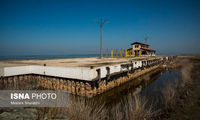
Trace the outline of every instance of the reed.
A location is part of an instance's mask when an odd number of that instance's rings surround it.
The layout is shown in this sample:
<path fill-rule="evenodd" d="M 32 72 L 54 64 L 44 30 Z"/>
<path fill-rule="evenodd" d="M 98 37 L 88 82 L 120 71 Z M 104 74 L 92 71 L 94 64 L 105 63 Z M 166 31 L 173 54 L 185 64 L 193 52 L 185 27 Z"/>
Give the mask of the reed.
<path fill-rule="evenodd" d="M 104 120 L 106 116 L 106 111 L 105 113 L 104 105 L 100 104 L 95 104 L 95 103 L 90 101 L 90 102 L 87 101 L 82 99 L 78 99 L 74 101 L 71 101 L 70 105 L 66 110 L 65 112 L 66 114 L 69 118 L 69 120 Z"/>
<path fill-rule="evenodd" d="M 164 107 L 167 111 L 173 109 L 173 107 L 174 107 L 176 103 L 176 99 L 177 93 L 176 89 L 172 84 L 168 84 L 166 88 L 167 89 L 163 89 L 162 94 L 163 94 L 164 102 Z"/>
<path fill-rule="evenodd" d="M 114 113 L 112 117 L 111 118 L 111 119 L 116 120 L 147 120 L 152 118 L 156 112 L 154 111 L 153 110 L 151 105 L 147 105 L 147 99 L 143 98 L 142 97 L 138 95 L 134 95 L 134 96 L 131 95 L 127 97 L 124 103 L 123 102 L 119 104 L 118 104 L 113 113 Z"/>

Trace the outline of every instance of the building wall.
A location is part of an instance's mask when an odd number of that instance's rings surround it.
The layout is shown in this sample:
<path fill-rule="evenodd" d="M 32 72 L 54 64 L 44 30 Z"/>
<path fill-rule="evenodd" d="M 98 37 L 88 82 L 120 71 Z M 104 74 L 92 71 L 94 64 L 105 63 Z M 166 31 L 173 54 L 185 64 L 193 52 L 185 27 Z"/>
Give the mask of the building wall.
<path fill-rule="evenodd" d="M 134 56 L 140 56 L 139 51 L 142 51 L 140 50 L 142 46 L 139 44 L 135 44 L 133 46 L 132 44 L 132 49 L 133 47 L 132 52 L 134 51 L 133 57 Z M 137 49 L 136 47 L 138 45 Z M 136 53 L 135 54 L 135 52 L 136 52 Z"/>
<path fill-rule="evenodd" d="M 132 46 L 133 50 L 140 50 L 140 48 L 148 48 L 148 45 L 135 44 L 133 45 Z M 138 46 L 137 48 L 135 47 Z"/>
<path fill-rule="evenodd" d="M 132 45 L 133 50 L 140 50 L 141 46 L 140 44 L 136 44 Z M 137 48 L 134 46 L 138 45 L 138 47 Z"/>

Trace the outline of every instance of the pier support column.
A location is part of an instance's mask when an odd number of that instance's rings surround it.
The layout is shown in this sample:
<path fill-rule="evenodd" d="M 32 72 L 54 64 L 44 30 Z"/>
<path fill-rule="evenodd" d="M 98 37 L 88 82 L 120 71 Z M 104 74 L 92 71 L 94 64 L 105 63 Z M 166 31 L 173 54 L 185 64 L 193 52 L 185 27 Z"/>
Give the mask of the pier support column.
<path fill-rule="evenodd" d="M 81 96 L 85 96 L 85 84 L 82 82 L 80 82 L 80 84 L 81 90 L 80 88 L 81 92 Z"/>
<path fill-rule="evenodd" d="M 55 78 L 52 78 L 53 89 L 56 90 L 57 88 L 57 84 L 56 86 L 57 83 Z"/>
<path fill-rule="evenodd" d="M 59 90 L 59 80 L 56 78 L 54 78 L 55 84 L 55 90 Z"/>
<path fill-rule="evenodd" d="M 69 92 L 70 94 L 72 91 L 72 84 L 70 80 L 67 80 L 67 84 L 68 88 L 67 89 Z"/>
<path fill-rule="evenodd" d="M 60 86 L 59 90 L 64 90 L 64 83 L 62 77 L 60 80 Z"/>
<path fill-rule="evenodd" d="M 76 93 L 77 95 L 81 95 L 81 90 L 80 92 L 81 87 L 79 82 L 77 82 L 79 81 L 75 82 L 76 88 Z"/>
<path fill-rule="evenodd" d="M 63 89 L 64 91 L 68 91 L 67 79 L 66 81 L 64 78 L 63 82 L 64 86 L 63 84 Z"/>
<path fill-rule="evenodd" d="M 8 88 L 9 90 L 13 88 L 13 77 L 8 77 Z"/>
<path fill-rule="evenodd" d="M 52 78 L 49 78 L 47 82 L 48 89 L 52 89 Z"/>
<path fill-rule="evenodd" d="M 19 87 L 20 89 L 22 85 L 23 87 L 23 75 L 20 75 L 19 78 Z"/>
<path fill-rule="evenodd" d="M 141 56 L 141 50 L 139 50 L 139 56 Z"/>
<path fill-rule="evenodd" d="M 18 88 L 18 84 L 17 86 L 18 82 L 18 76 L 14 76 L 13 81 L 14 87 L 13 85 L 14 88 L 13 89 L 17 90 Z"/>
<path fill-rule="evenodd" d="M 136 51 L 132 50 L 132 56 L 135 57 L 135 52 Z"/>
<path fill-rule="evenodd" d="M 90 84 L 88 83 L 84 84 L 86 85 L 86 96 L 88 97 L 92 97 L 93 95 L 92 88 Z"/>
<path fill-rule="evenodd" d="M 76 94 L 76 85 L 74 81 L 70 82 L 72 83 L 72 87 L 71 92 L 72 94 Z"/>

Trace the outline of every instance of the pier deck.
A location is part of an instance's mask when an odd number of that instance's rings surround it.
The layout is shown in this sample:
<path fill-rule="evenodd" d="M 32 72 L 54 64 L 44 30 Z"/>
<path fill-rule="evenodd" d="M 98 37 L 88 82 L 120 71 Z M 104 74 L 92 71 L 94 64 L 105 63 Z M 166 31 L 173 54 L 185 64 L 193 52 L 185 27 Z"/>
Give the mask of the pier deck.
<path fill-rule="evenodd" d="M 7 83 L 16 83 L 16 81 L 27 82 L 31 80 L 37 81 L 37 83 L 45 88 L 59 90 L 64 90 L 68 91 L 73 94 L 91 97 L 104 92 L 114 87 L 124 83 L 129 80 L 151 71 L 155 69 L 159 68 L 160 65 L 166 61 L 168 61 L 170 57 L 162 56 L 146 57 L 122 58 L 105 58 L 101 59 L 97 58 L 81 58 L 59 59 L 37 60 L 10 60 L 0 61 L 0 82 Z M 3 84 L 0 88 L 4 88 Z"/>
<path fill-rule="evenodd" d="M 74 79 L 91 81 L 95 79 L 101 78 L 105 78 L 109 72 L 109 74 L 111 74 L 119 72 L 122 72 L 128 69 L 131 69 L 131 67 L 129 64 L 134 62 L 134 64 L 132 67 L 136 68 L 141 67 L 142 67 L 142 60 L 153 59 L 159 59 L 163 57 L 159 56 L 155 57 L 144 57 L 124 58 L 105 58 L 101 59 L 97 58 L 77 58 L 61 59 L 57 59 L 37 60 L 10 60 L 0 61 L 0 76 L 10 76 L 28 74 L 35 74 L 44 75 Z M 122 65 L 124 64 L 128 64 L 130 68 L 123 68 Z"/>
<path fill-rule="evenodd" d="M 105 65 L 118 64 L 128 62 L 134 60 L 139 60 L 153 58 L 159 58 L 163 56 L 153 56 L 151 57 L 142 57 L 124 58 L 104 58 L 100 59 L 96 57 L 86 58 L 74 58 L 56 59 L 51 59 L 37 60 L 39 59 L 31 60 L 0 60 L 0 67 L 12 67 L 16 66 L 33 65 L 42 65 L 46 64 L 48 66 L 66 67 L 88 67 L 92 66 L 97 67 Z"/>

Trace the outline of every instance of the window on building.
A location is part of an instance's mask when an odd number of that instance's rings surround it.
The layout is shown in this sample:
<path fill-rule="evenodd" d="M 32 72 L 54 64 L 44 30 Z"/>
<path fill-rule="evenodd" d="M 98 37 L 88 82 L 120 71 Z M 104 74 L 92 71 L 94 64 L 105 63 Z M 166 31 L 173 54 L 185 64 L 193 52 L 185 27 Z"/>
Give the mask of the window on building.
<path fill-rule="evenodd" d="M 135 48 L 138 48 L 139 46 L 140 45 L 135 45 Z"/>

